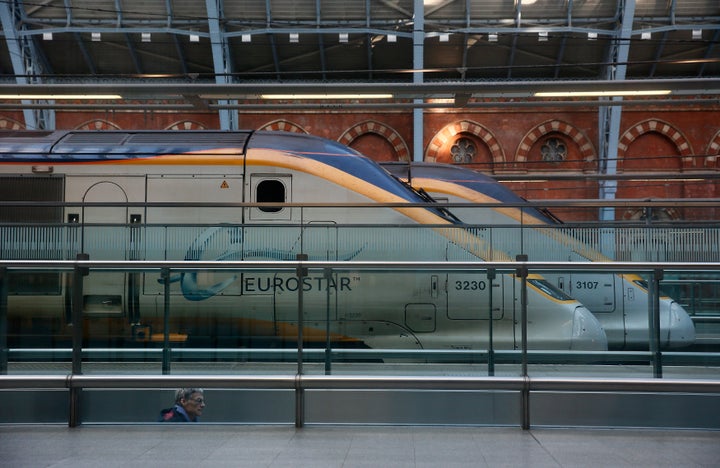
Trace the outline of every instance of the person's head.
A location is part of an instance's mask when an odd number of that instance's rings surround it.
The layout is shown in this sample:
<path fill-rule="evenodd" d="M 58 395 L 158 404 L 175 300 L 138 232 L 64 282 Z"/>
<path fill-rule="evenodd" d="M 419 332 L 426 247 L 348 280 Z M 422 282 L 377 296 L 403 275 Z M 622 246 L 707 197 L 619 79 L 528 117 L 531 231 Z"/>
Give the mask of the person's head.
<path fill-rule="evenodd" d="M 182 406 L 190 419 L 194 421 L 198 417 L 202 415 L 203 408 L 205 407 L 204 392 L 202 388 L 182 388 L 177 390 L 175 400 L 176 404 Z"/>

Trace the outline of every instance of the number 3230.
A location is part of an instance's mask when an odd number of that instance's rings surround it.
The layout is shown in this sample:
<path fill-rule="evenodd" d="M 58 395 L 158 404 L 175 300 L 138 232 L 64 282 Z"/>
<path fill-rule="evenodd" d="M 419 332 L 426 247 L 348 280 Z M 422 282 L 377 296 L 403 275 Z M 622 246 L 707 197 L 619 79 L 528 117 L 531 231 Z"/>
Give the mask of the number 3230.
<path fill-rule="evenodd" d="M 455 290 L 472 291 L 485 290 L 487 286 L 485 281 L 474 281 L 466 280 L 462 281 L 458 280 L 459 281 L 455 281 Z"/>

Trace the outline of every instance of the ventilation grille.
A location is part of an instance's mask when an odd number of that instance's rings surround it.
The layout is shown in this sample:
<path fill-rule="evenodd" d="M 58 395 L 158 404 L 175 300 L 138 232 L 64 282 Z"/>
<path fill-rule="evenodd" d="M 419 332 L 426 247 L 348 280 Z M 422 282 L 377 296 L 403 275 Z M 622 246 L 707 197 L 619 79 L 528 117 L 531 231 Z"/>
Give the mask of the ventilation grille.
<path fill-rule="evenodd" d="M 1 176 L 0 181 L 0 202 L 59 202 L 63 200 L 64 181 L 61 177 L 49 176 L 33 176 L 29 177 L 13 176 Z M 62 222 L 62 208 L 58 206 L 6 206 L 0 210 L 0 222 L 19 223 L 37 223 Z"/>

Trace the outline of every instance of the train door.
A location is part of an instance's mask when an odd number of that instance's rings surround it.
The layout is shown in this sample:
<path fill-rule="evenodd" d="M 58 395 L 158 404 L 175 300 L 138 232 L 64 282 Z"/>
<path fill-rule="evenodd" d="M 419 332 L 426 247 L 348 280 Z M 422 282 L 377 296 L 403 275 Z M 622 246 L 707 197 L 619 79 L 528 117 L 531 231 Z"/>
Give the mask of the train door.
<path fill-rule="evenodd" d="M 570 296 L 576 299 L 588 308 L 603 326 L 609 342 L 614 347 L 623 347 L 626 339 L 626 306 L 635 302 L 634 291 L 628 290 L 625 295 L 622 290 L 623 277 L 610 274 L 571 274 L 556 276 L 556 285 Z"/>
<path fill-rule="evenodd" d="M 78 196 L 84 205 L 78 208 L 68 208 L 67 219 L 69 223 L 79 222 L 79 244 L 80 252 L 88 255 L 91 260 L 127 260 L 134 256 L 133 242 L 137 240 L 131 222 L 140 222 L 141 215 L 131 214 L 127 204 L 130 200 L 127 193 L 134 189 L 143 189 L 143 178 L 125 178 L 121 181 L 95 180 L 90 178 L 68 177 L 68 201 L 74 201 Z M 103 272 L 93 271 L 83 281 L 83 313 L 85 318 L 87 336 L 98 342 L 110 337 L 122 337 L 125 333 L 125 326 L 130 320 L 127 316 L 134 313 L 131 309 L 136 308 L 139 291 L 139 283 L 134 275 L 118 272 Z"/>
<path fill-rule="evenodd" d="M 469 330 L 478 330 L 477 334 L 468 334 L 471 340 L 484 346 L 488 345 L 490 317 L 492 321 L 494 333 L 494 345 L 511 340 L 510 347 L 514 346 L 514 331 L 505 329 L 509 323 L 512 327 L 514 311 L 513 292 L 505 293 L 505 287 L 513 288 L 512 284 L 506 285 L 505 275 L 497 275 L 491 282 L 486 272 L 469 272 L 465 273 L 451 273 L 447 275 L 447 316 L 450 320 L 453 327 L 465 327 Z M 473 327 L 468 321 L 479 324 L 479 327 Z"/>
<path fill-rule="evenodd" d="M 295 261 L 300 254 L 314 260 L 333 260 L 337 258 L 337 233 L 333 223 L 329 221 L 303 223 L 301 208 L 279 205 L 293 202 L 293 178 L 292 174 L 254 173 L 246 178 L 246 202 L 259 205 L 245 208 L 243 258 L 247 260 L 280 260 Z M 265 317 L 272 319 L 277 337 L 291 342 L 296 335 L 301 293 L 304 327 L 316 330 L 326 330 L 327 320 L 337 321 L 337 291 L 343 280 L 335 274 L 317 271 L 308 271 L 301 275 L 293 269 L 279 271 L 263 271 L 243 274 L 243 295 L 245 299 L 264 297 L 272 301 L 265 304 L 273 309 L 265 312 Z M 306 338 L 320 336 L 314 333 L 305 333 Z"/>
<path fill-rule="evenodd" d="M 614 311 L 616 307 L 615 292 L 615 276 L 606 274 L 575 274 L 569 273 L 566 278 L 560 277 L 557 284 L 562 289 L 568 294 L 584 304 L 589 310 L 599 313 L 610 313 Z"/>

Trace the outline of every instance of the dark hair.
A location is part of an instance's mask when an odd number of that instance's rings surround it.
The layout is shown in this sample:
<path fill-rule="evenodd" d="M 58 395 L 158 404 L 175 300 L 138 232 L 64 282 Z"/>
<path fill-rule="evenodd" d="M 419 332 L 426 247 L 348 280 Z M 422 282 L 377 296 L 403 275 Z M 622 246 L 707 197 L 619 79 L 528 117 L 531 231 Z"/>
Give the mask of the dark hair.
<path fill-rule="evenodd" d="M 201 388 L 181 388 L 176 391 L 175 396 L 175 403 L 180 403 L 184 399 L 186 400 L 190 398 L 193 393 L 199 393 L 203 394 L 204 390 Z"/>

